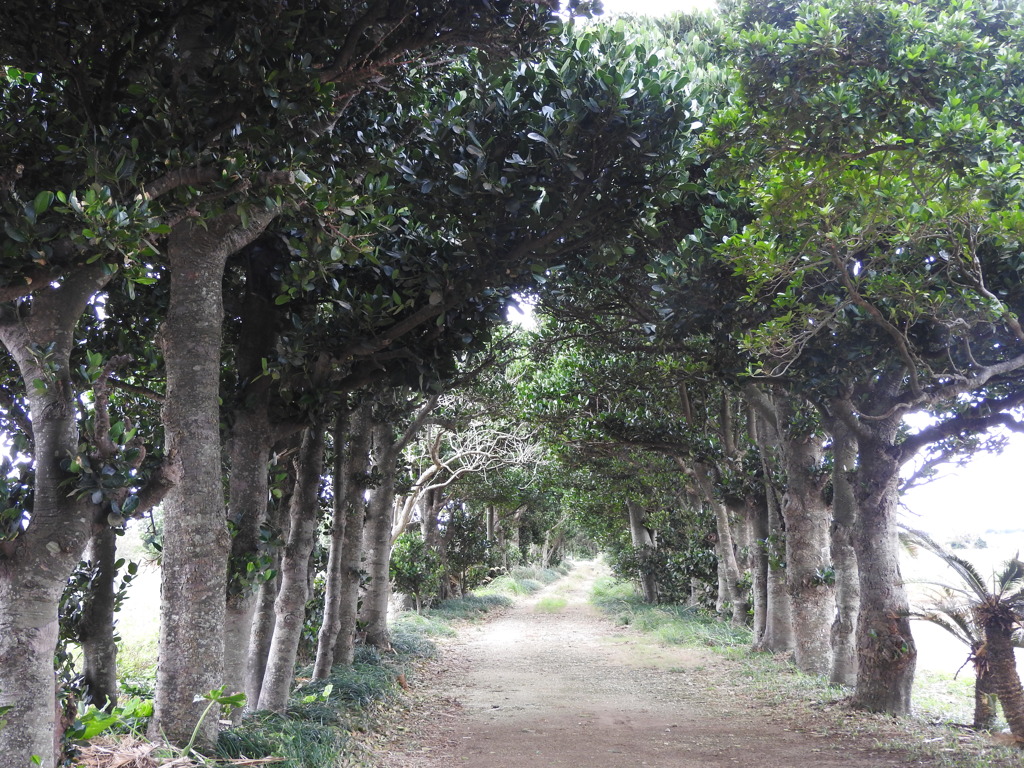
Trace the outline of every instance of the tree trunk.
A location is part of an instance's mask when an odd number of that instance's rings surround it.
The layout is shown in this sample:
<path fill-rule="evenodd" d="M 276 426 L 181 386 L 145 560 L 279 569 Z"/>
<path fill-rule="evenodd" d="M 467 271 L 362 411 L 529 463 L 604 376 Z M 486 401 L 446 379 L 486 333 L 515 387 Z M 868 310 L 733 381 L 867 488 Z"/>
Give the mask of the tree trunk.
<path fill-rule="evenodd" d="M 319 517 L 319 490 L 323 466 L 325 436 L 323 428 L 316 424 L 306 429 L 296 461 L 296 483 L 289 510 L 289 531 L 283 555 L 280 576 L 280 584 L 275 605 L 275 626 L 259 701 L 259 709 L 283 713 L 286 709 L 293 679 L 297 653 L 305 618 L 305 606 L 309 596 L 309 560 L 315 543 Z"/>
<path fill-rule="evenodd" d="M 870 711 L 902 716 L 910 713 L 910 698 L 917 656 L 916 646 L 910 630 L 909 605 L 899 567 L 899 548 L 896 524 L 899 466 L 893 447 L 899 424 L 899 416 L 863 422 L 858 451 L 859 462 L 854 485 L 859 515 L 854 542 L 859 566 L 861 600 L 857 634 L 858 674 L 853 704 Z"/>
<path fill-rule="evenodd" d="M 79 628 L 79 636 L 83 661 L 83 683 L 85 690 L 85 700 L 99 708 L 109 711 L 117 704 L 117 645 L 115 641 L 114 623 L 116 567 L 116 535 L 113 529 L 107 526 L 97 531 L 92 538 L 87 556 L 96 573 L 90 584 Z"/>
<path fill-rule="evenodd" d="M 164 736 L 174 745 L 188 743 L 205 707 L 194 698 L 220 686 L 223 681 L 224 625 L 227 562 L 230 540 L 226 525 L 222 485 L 219 398 L 222 316 L 221 278 L 225 258 L 209 258 L 184 235 L 170 238 L 168 250 L 171 262 L 171 300 L 164 326 L 167 379 L 163 416 L 168 454 L 179 465 L 182 481 L 173 488 L 165 504 L 165 533 L 162 557 L 161 622 L 155 712 L 149 732 L 155 739 Z M 217 738 L 217 718 L 207 718 L 202 725 L 197 744 L 210 748 Z"/>
<path fill-rule="evenodd" d="M 266 518 L 269 494 L 268 468 L 271 448 L 270 428 L 265 409 L 244 409 L 236 412 L 228 447 L 230 470 L 228 489 L 228 519 L 232 522 L 233 532 L 226 599 L 224 683 L 228 692 L 245 691 L 245 679 L 250 656 L 249 647 L 261 578 L 265 575 L 266 563 L 261 561 L 259 530 Z"/>
<path fill-rule="evenodd" d="M 235 214 L 226 214 L 201 226 L 190 218 L 173 227 L 166 246 L 170 269 L 170 301 L 163 328 L 166 387 L 163 416 L 167 454 L 182 481 L 176 484 L 166 499 L 161 598 L 160 660 L 150 733 L 154 738 L 165 737 L 171 744 L 182 745 L 190 741 L 206 705 L 194 699 L 222 685 L 224 670 L 224 636 L 228 556 L 231 544 L 225 518 L 220 430 L 220 373 L 223 313 L 222 282 L 226 258 L 255 238 L 273 218 L 273 212 L 253 209 L 244 228 Z M 218 733 L 217 717 L 206 717 L 197 734 L 198 747 L 212 748 Z"/>
<path fill-rule="evenodd" d="M 365 510 L 364 498 L 370 437 L 368 404 L 363 404 L 348 412 L 339 412 L 335 427 L 335 500 L 325 595 L 325 614 L 318 640 L 317 654 L 313 675 L 314 679 L 326 678 L 334 664 L 352 664 L 354 652 L 355 621 L 361 554 L 361 540 Z"/>
<path fill-rule="evenodd" d="M 767 544 L 769 533 L 769 513 L 766 494 L 773 492 L 765 487 L 765 494 L 760 499 L 751 502 L 751 515 L 753 544 L 752 549 L 753 615 L 752 630 L 754 650 L 762 648 L 767 629 L 769 609 L 768 595 L 769 563 Z"/>
<path fill-rule="evenodd" d="M 106 517 L 102 507 L 69 495 L 66 483 L 76 479 L 61 467 L 61 461 L 79 453 L 76 399 L 69 368 L 75 328 L 91 297 L 110 279 L 103 264 L 96 263 L 69 275 L 60 285 L 43 288 L 33 295 L 31 306 L 11 311 L 0 305 L 0 340 L 17 364 L 28 404 L 35 473 L 31 509 L 22 510 L 25 517 L 18 537 L 0 541 L 0 708 L 11 707 L 3 716 L 8 724 L 0 730 L 0 765 L 21 768 L 36 760 L 44 768 L 55 766 L 57 733 L 54 658 L 58 636 L 58 603 L 71 572 L 79 562 L 91 535 L 98 530 L 98 518 Z"/>
<path fill-rule="evenodd" d="M 246 664 L 245 678 L 246 708 L 254 711 L 258 705 L 270 651 L 272 644 L 276 617 L 274 611 L 280 580 L 278 576 L 261 584 L 256 598 L 252 621 L 250 638 L 247 644 L 249 655 Z M 281 555 L 278 550 L 271 555 L 273 568 L 280 574 Z"/>
<path fill-rule="evenodd" d="M 985 632 L 985 656 L 989 667 L 990 689 L 998 697 L 1011 732 L 1019 744 L 1024 745 L 1024 688 L 1018 675 L 1012 639 L 1014 630 L 1018 625 L 1012 611 L 998 611 L 982 620 Z"/>
<path fill-rule="evenodd" d="M 262 581 L 257 594 L 248 646 L 249 656 L 246 663 L 245 676 L 246 709 L 253 710 L 257 708 L 272 642 L 276 618 L 274 608 L 280 583 L 280 574 L 282 554 L 280 545 L 267 548 L 270 565 L 275 574 L 274 578 Z M 287 436 L 282 445 L 275 446 L 276 462 L 284 472 L 283 482 L 277 484 L 280 494 L 275 497 L 268 496 L 266 524 L 276 537 L 284 527 L 295 489 L 295 468 L 291 454 L 297 452 L 301 444 L 302 432 Z"/>
<path fill-rule="evenodd" d="M 719 559 L 720 569 L 720 600 L 728 601 L 732 614 L 731 623 L 735 626 L 745 626 L 749 607 L 746 596 L 741 593 L 740 584 L 742 577 L 738 564 L 733 541 L 732 528 L 728 510 L 723 502 L 716 497 L 712 481 L 710 468 L 701 463 L 694 463 L 693 473 L 704 502 L 710 506 L 715 515 L 717 536 L 716 549 Z"/>
<path fill-rule="evenodd" d="M 859 572 L 853 538 L 856 527 L 856 501 L 851 481 L 856 465 L 856 443 L 852 433 L 841 421 L 835 420 L 830 426 L 833 442 L 833 514 L 831 534 L 832 556 L 836 579 L 836 614 L 831 636 L 833 659 L 830 682 L 855 687 L 857 675 L 856 630 L 860 604 Z"/>
<path fill-rule="evenodd" d="M 658 604 L 658 586 L 656 574 L 649 559 L 656 547 L 654 532 L 645 525 L 647 513 L 635 500 L 627 499 L 627 506 L 632 543 L 641 563 L 638 573 L 638 577 L 642 590 L 644 601 L 651 604 Z"/>
<path fill-rule="evenodd" d="M 780 447 L 787 480 L 782 509 L 786 530 L 786 560 L 787 584 L 791 598 L 793 627 L 795 636 L 795 661 L 798 668 L 807 674 L 828 675 L 832 668 L 831 628 L 835 618 L 835 590 L 830 548 L 830 512 L 823 495 L 823 439 L 802 429 L 793 430 L 792 425 L 797 415 L 792 401 L 786 394 L 775 399 L 778 415 Z"/>
<path fill-rule="evenodd" d="M 975 679 L 974 694 L 975 704 L 973 722 L 973 729 L 980 731 L 990 731 L 994 728 L 996 719 L 996 709 L 994 703 L 996 696 L 993 687 L 993 680 L 990 667 L 986 659 L 977 657 L 983 645 L 975 644 L 972 648 L 972 653 L 975 658 Z"/>
<path fill-rule="evenodd" d="M 375 422 L 373 426 L 373 454 L 380 482 L 371 492 L 367 505 L 366 522 L 363 534 L 363 550 L 365 554 L 365 566 L 369 579 L 359 614 L 366 636 L 366 644 L 386 650 L 390 646 L 387 618 L 387 610 L 391 592 L 389 567 L 390 563 L 392 522 L 394 509 L 397 454 L 393 451 L 395 440 L 393 426 L 383 422 Z"/>

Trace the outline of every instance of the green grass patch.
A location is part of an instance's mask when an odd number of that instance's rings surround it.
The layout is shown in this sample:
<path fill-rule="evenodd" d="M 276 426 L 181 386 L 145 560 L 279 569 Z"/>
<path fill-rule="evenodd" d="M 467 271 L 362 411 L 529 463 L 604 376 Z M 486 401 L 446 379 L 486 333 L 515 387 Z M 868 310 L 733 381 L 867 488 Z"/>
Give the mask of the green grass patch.
<path fill-rule="evenodd" d="M 283 768 L 321 768 L 338 764 L 340 754 L 346 745 L 347 737 L 341 729 L 330 725 L 295 718 L 290 715 L 286 717 L 268 712 L 257 712 L 246 717 L 241 724 L 221 733 L 216 750 L 216 757 L 229 759 L 271 757 L 284 758 L 283 762 L 275 763 Z"/>
<path fill-rule="evenodd" d="M 591 601 L 620 624 L 633 626 L 644 633 L 652 635 L 665 644 L 713 648 L 724 650 L 737 648 L 744 650 L 749 647 L 753 637 L 748 629 L 733 627 L 697 609 L 674 605 L 651 605 L 644 603 L 631 584 L 610 578 L 603 578 L 596 581 Z"/>
<path fill-rule="evenodd" d="M 510 597 L 518 597 L 532 594 L 560 578 L 570 571 L 567 565 L 556 568 L 542 568 L 531 566 L 517 566 L 505 574 L 496 578 L 481 588 L 474 590 L 474 594 L 479 596 L 496 595 L 502 595 Z"/>
<path fill-rule="evenodd" d="M 428 617 L 443 621 L 477 619 L 496 609 L 510 606 L 513 602 L 510 597 L 498 594 L 471 594 L 466 596 L 443 601 L 425 612 Z"/>
<path fill-rule="evenodd" d="M 915 681 L 912 696 L 912 704 L 915 715 L 934 724 L 969 726 L 973 723 L 974 713 L 974 692 L 975 680 L 973 667 L 968 666 L 954 677 L 952 673 L 929 670 L 919 670 L 915 675 Z M 1001 707 L 996 703 L 997 716 L 994 730 L 999 731 L 1008 727 L 1001 715 Z"/>
<path fill-rule="evenodd" d="M 539 599 L 535 606 L 535 610 L 539 612 L 550 613 L 556 613 L 565 608 L 568 603 L 566 598 L 550 596 Z"/>

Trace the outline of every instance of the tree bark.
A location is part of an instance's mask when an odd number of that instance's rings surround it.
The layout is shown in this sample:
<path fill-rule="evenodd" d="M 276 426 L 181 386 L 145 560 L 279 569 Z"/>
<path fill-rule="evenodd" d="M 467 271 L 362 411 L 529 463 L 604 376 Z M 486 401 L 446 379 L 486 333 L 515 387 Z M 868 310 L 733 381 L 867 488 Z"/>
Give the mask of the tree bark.
<path fill-rule="evenodd" d="M 1017 671 L 1014 647 L 1012 640 L 1014 630 L 1019 626 L 1013 611 L 996 609 L 996 612 L 982 619 L 985 632 L 985 655 L 989 668 L 988 675 L 992 692 L 998 697 L 1011 732 L 1019 744 L 1024 745 L 1024 691 Z"/>
<path fill-rule="evenodd" d="M 229 692 L 245 691 L 252 626 L 265 564 L 260 538 L 260 529 L 266 518 L 269 498 L 269 463 L 273 442 L 269 415 L 272 381 L 264 372 L 265 361 L 273 355 L 277 344 L 279 309 L 274 303 L 278 283 L 271 277 L 273 266 L 289 257 L 279 238 L 265 234 L 245 249 L 238 260 L 245 268 L 245 288 L 240 307 L 234 358 L 235 390 L 230 405 L 227 451 L 229 468 L 227 514 L 232 528 L 232 543 L 228 566 L 225 638 L 225 686 Z"/>
<path fill-rule="evenodd" d="M 85 700 L 97 707 L 109 711 L 117 704 L 117 645 L 115 640 L 114 623 L 116 567 L 116 535 L 113 529 L 106 525 L 93 535 L 87 554 L 88 560 L 97 571 L 91 583 L 79 627 L 79 636 L 83 661 L 83 683 L 85 690 Z"/>
<path fill-rule="evenodd" d="M 361 404 L 350 412 L 339 412 L 335 426 L 335 496 L 327 579 L 325 587 L 325 614 L 318 640 L 317 654 L 313 675 L 314 679 L 326 678 L 335 664 L 351 664 L 353 660 L 362 534 L 365 512 L 364 494 L 366 486 L 370 437 L 369 428 L 369 404 Z"/>
<path fill-rule="evenodd" d="M 257 594 L 251 625 L 250 639 L 247 644 L 249 656 L 246 662 L 245 680 L 246 708 L 254 711 L 258 705 L 274 633 L 275 619 L 274 607 L 280 582 L 279 576 L 262 583 Z M 278 550 L 272 556 L 274 570 L 280 574 L 281 556 Z"/>
<path fill-rule="evenodd" d="M 995 694 L 991 669 L 986 659 L 977 657 L 984 643 L 974 643 L 971 648 L 975 659 L 975 681 L 974 692 L 975 706 L 972 726 L 977 731 L 991 731 L 995 725 L 996 717 L 996 709 L 994 705 Z"/>
<path fill-rule="evenodd" d="M 763 650 L 779 653 L 793 652 L 795 646 L 795 638 L 792 615 L 792 603 L 787 584 L 787 575 L 785 559 L 785 547 L 786 533 L 777 491 L 774 487 L 770 487 L 767 493 L 769 534 L 767 542 L 768 566 L 767 588 L 768 610 L 765 633 L 761 646 Z"/>
<path fill-rule="evenodd" d="M 719 599 L 729 603 L 732 615 L 731 623 L 735 626 L 745 626 L 749 607 L 747 597 L 741 593 L 740 584 L 742 578 L 737 559 L 733 539 L 732 528 L 728 510 L 723 502 L 716 497 L 711 477 L 711 469 L 704 464 L 698 462 L 694 464 L 693 473 L 704 502 L 710 506 L 715 515 L 717 538 L 716 546 L 720 567 L 720 591 Z"/>
<path fill-rule="evenodd" d="M 752 547 L 753 555 L 752 571 L 753 575 L 753 620 L 752 624 L 753 648 L 758 649 L 762 648 L 768 625 L 769 603 L 768 599 L 769 559 L 767 547 L 767 541 L 769 534 L 769 511 L 767 501 L 767 493 L 771 493 L 771 489 L 765 488 L 765 494 L 757 502 L 752 501 L 751 515 L 753 543 Z"/>
<path fill-rule="evenodd" d="M 393 427 L 389 423 L 375 422 L 373 428 L 373 453 L 379 479 L 378 485 L 371 491 L 366 510 L 366 522 L 363 533 L 363 550 L 365 554 L 365 566 L 369 580 L 359 615 L 367 644 L 382 649 L 390 648 L 387 618 L 387 608 L 391 592 L 389 570 L 391 547 L 391 536 L 395 497 L 396 465 L 397 456 L 394 451 L 395 439 Z"/>
<path fill-rule="evenodd" d="M 270 427 L 265 410 L 244 410 L 236 413 L 228 448 L 230 466 L 228 506 L 228 518 L 233 524 L 233 532 L 226 599 L 224 684 L 229 692 L 244 691 L 253 621 L 261 585 L 257 577 L 262 576 L 259 530 L 266 517 L 269 494 L 268 468 L 271 448 Z M 249 573 L 250 563 L 256 569 Z"/>
<path fill-rule="evenodd" d="M 165 366 L 167 379 L 163 415 L 167 455 L 182 479 L 166 498 L 161 600 L 160 662 L 150 734 L 180 746 L 190 741 L 205 707 L 194 699 L 222 685 L 224 670 L 224 636 L 228 558 L 231 542 L 226 523 L 221 464 L 220 413 L 220 373 L 223 314 L 222 280 L 227 257 L 254 239 L 274 217 L 271 210 L 251 210 L 247 225 L 241 228 L 237 215 L 227 213 L 202 225 L 189 218 L 175 226 L 168 237 L 167 252 L 170 268 L 170 301 L 163 329 Z M 212 748 L 218 733 L 217 717 L 208 717 L 201 723 L 196 742 L 200 748 Z"/>
<path fill-rule="evenodd" d="M 792 652 L 796 646 L 792 618 L 792 606 L 787 584 L 785 554 L 786 531 L 782 513 L 781 494 L 773 478 L 779 473 L 779 458 L 778 414 L 771 401 L 760 388 L 748 384 L 743 391 L 752 411 L 753 436 L 760 450 L 764 479 L 764 499 L 766 511 L 766 527 L 760 547 L 763 552 L 766 566 L 765 581 L 766 616 L 763 635 L 755 635 L 755 649 L 780 653 Z"/>
<path fill-rule="evenodd" d="M 286 710 L 294 672 L 297 653 L 305 617 L 305 606 L 309 596 L 309 561 L 315 542 L 319 516 L 319 490 L 323 466 L 325 436 L 323 428 L 315 424 L 305 430 L 296 463 L 296 483 L 289 510 L 289 531 L 282 559 L 279 588 L 275 604 L 275 626 L 259 701 L 259 709 L 282 713 Z"/>
<path fill-rule="evenodd" d="M 419 431 L 439 399 L 435 395 L 424 401 L 399 437 L 386 416 L 372 416 L 372 441 L 371 456 L 380 478 L 378 485 L 372 490 L 367 504 L 365 524 L 363 532 L 363 548 L 369 581 L 359 613 L 359 619 L 365 631 L 367 644 L 379 648 L 390 648 L 390 640 L 387 621 L 387 609 L 391 593 L 389 568 L 392 545 L 392 527 L 394 511 L 397 464 L 402 452 Z M 388 396 L 397 397 L 398 392 L 391 392 Z"/>
<path fill-rule="evenodd" d="M 268 549 L 275 576 L 271 579 L 262 581 L 257 595 L 248 646 L 249 656 L 246 663 L 245 678 L 246 708 L 254 711 L 258 704 L 274 632 L 275 616 L 274 608 L 280 583 L 280 574 L 282 555 L 280 546 L 274 546 Z M 266 523 L 275 535 L 282 530 L 287 521 L 287 515 L 295 489 L 295 467 L 290 455 L 298 450 L 302 436 L 301 432 L 289 436 L 282 446 L 277 446 L 278 463 L 285 471 L 284 483 L 277 485 L 281 492 L 277 498 L 268 499 Z"/>
<path fill-rule="evenodd" d="M 831 628 L 835 618 L 835 581 L 828 576 L 834 572 L 830 549 L 830 511 L 822 494 L 826 476 L 823 472 L 823 439 L 791 425 L 797 415 L 790 397 L 783 395 L 775 399 L 778 414 L 780 445 L 787 481 L 782 507 L 786 530 L 786 560 L 787 584 L 791 598 L 793 627 L 795 636 L 795 661 L 798 668 L 807 674 L 828 675 L 832 668 Z"/>
<path fill-rule="evenodd" d="M 864 709 L 901 716 L 910 713 L 910 698 L 917 656 L 916 646 L 911 633 L 909 617 L 909 605 L 899 567 L 899 548 L 896 524 L 899 464 L 893 448 L 900 421 L 899 415 L 863 422 L 859 436 L 858 465 L 854 486 L 859 515 L 855 539 L 861 598 L 857 634 L 858 674 L 853 704 Z"/>
<path fill-rule="evenodd" d="M 833 420 L 829 427 L 833 440 L 833 513 L 831 534 L 832 556 L 836 577 L 836 614 L 831 636 L 833 659 L 830 682 L 855 687 L 857 676 L 856 631 L 860 605 L 859 571 L 853 537 L 856 529 L 857 508 L 851 479 L 856 468 L 856 441 L 851 431 L 840 420 Z"/>
<path fill-rule="evenodd" d="M 647 513 L 635 500 L 627 499 L 627 507 L 632 544 L 641 560 L 641 565 L 638 573 L 638 577 L 642 590 L 644 601 L 650 604 L 657 604 L 659 600 L 659 594 L 656 574 L 653 568 L 646 562 L 646 558 L 656 547 L 654 532 L 645 525 Z"/>
<path fill-rule="evenodd" d="M 69 495 L 65 482 L 74 477 L 63 470 L 60 462 L 79 453 L 76 400 L 70 374 L 70 353 L 74 343 L 74 330 L 91 297 L 111 278 L 103 264 L 95 263 L 68 275 L 60 285 L 45 287 L 33 295 L 31 309 L 0 307 L 0 340 L 18 366 L 30 414 L 35 473 L 31 509 L 22 510 L 28 516 L 15 539 L 0 540 L 0 707 L 13 707 L 4 716 L 8 725 L 0 731 L 0 766 L 29 766 L 34 756 L 44 768 L 52 768 L 56 759 L 56 688 L 54 658 L 58 635 L 58 603 L 69 576 L 80 560 L 91 535 L 99 528 L 98 518 L 105 517 L 102 507 Z"/>

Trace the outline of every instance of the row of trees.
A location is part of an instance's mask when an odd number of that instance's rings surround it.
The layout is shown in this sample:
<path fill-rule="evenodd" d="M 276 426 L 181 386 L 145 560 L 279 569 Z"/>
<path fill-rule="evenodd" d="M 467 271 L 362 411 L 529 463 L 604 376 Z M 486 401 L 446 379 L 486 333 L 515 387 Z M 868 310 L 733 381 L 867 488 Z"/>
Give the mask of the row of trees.
<path fill-rule="evenodd" d="M 897 511 L 901 467 L 923 454 L 925 469 L 975 448 L 994 425 L 1022 431 L 1013 414 L 1021 402 L 1021 182 L 1019 102 L 1021 46 L 1018 3 L 892 5 L 837 2 L 807 6 L 773 3 L 733 8 L 723 26 L 699 27 L 709 47 L 704 83 L 710 125 L 691 157 L 692 185 L 675 216 L 697 222 L 681 244 L 674 229 L 619 259 L 613 269 L 570 270 L 576 289 L 543 294 L 541 303 L 554 320 L 537 345 L 539 383 L 532 411 L 582 456 L 618 466 L 630 519 L 634 546 L 655 550 L 657 526 L 644 518 L 666 504 L 650 491 L 670 487 L 650 471 L 651 450 L 675 463 L 679 477 L 671 506 L 715 515 L 721 602 L 732 604 L 734 620 L 746 620 L 745 571 L 753 576 L 753 622 L 761 647 L 794 651 L 798 667 L 856 687 L 854 702 L 871 710 L 908 713 L 916 654 L 898 562 Z M 656 556 L 639 559 L 644 595 L 657 598 Z M 902 423 L 907 413 L 930 413 L 931 425 L 913 434 Z M 1005 707 L 1017 700 L 1019 684 L 1007 685 Z M 724 84 L 712 74 L 715 65 L 730 72 Z"/>
<path fill-rule="evenodd" d="M 1015 426 L 1024 343 L 1017 315 L 1021 301 L 1020 8 L 998 2 L 896 4 L 833 0 L 816 5 L 738 4 L 717 17 L 565 29 L 549 6 L 528 2 L 221 3 L 153 1 L 132 6 L 21 3 L 0 21 L 3 240 L 0 337 L 8 354 L 2 383 L 4 432 L 12 436 L 0 525 L 0 764 L 54 763 L 54 654 L 59 596 L 89 541 L 93 561 L 112 560 L 115 530 L 162 499 L 165 511 L 161 642 L 153 732 L 187 743 L 201 715 L 195 697 L 226 684 L 260 707 L 282 710 L 292 681 L 323 497 L 332 499 L 325 605 L 315 670 L 350 661 L 358 627 L 367 642 L 386 646 L 389 564 L 395 539 L 414 521 L 438 556 L 472 492 L 453 481 L 507 464 L 474 488 L 493 541 L 515 530 L 539 485 L 514 474 L 532 460 L 526 421 L 542 426 L 561 468 L 548 481 L 548 552 L 575 521 L 631 557 L 648 600 L 689 598 L 714 577 L 720 609 L 748 620 L 747 570 L 759 646 L 795 650 L 799 667 L 856 685 L 855 702 L 874 711 L 907 713 L 916 655 L 895 551 L 899 468 L 921 451 L 953 455 L 995 424 Z M 484 391 L 490 428 L 445 393 L 482 378 L 505 305 L 514 293 L 534 292 L 549 323 L 530 348 Z M 933 426 L 909 435 L 901 419 L 922 409 L 934 415 Z M 101 701 L 115 689 L 88 670 L 93 697 Z M 369 575 L 358 619 L 360 569 Z M 217 737 L 212 720 L 200 730 L 206 744 Z"/>

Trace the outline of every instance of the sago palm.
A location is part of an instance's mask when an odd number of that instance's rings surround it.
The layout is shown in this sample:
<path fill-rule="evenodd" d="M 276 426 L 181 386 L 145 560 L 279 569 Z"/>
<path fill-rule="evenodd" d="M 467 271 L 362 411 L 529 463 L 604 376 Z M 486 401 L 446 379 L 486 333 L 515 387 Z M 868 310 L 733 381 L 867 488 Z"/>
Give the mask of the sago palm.
<path fill-rule="evenodd" d="M 919 546 L 935 554 L 958 575 L 960 580 L 957 585 L 941 584 L 942 592 L 927 610 L 915 613 L 918 618 L 930 621 L 946 629 L 970 648 L 970 659 L 976 670 L 975 703 L 975 728 L 990 728 L 994 719 L 990 696 L 997 696 L 1013 736 L 1024 745 L 1024 691 L 1017 671 L 1014 647 L 1021 646 L 1021 629 L 1024 624 L 1024 563 L 1016 556 L 1007 562 L 999 572 L 993 574 L 991 587 L 973 564 L 945 549 L 923 532 L 906 529 L 908 544 Z"/>

